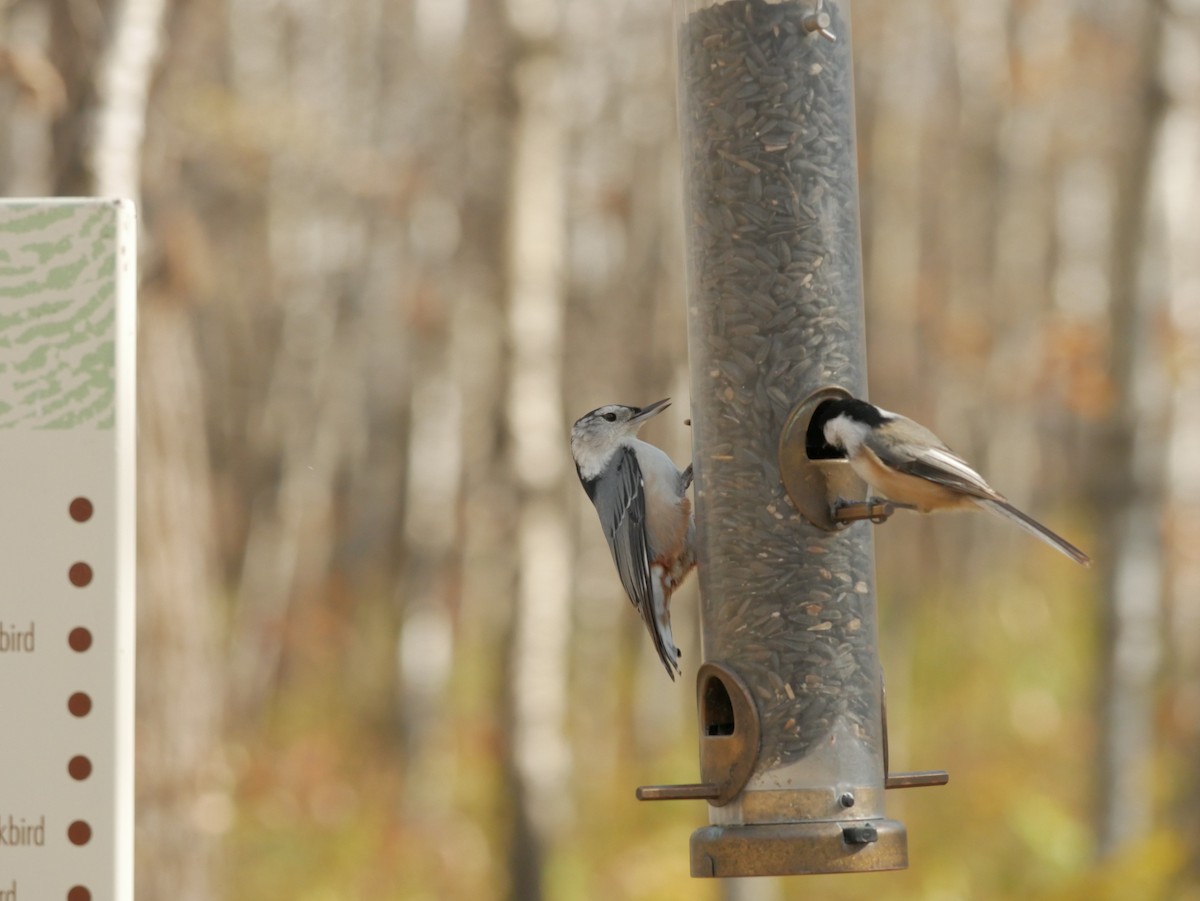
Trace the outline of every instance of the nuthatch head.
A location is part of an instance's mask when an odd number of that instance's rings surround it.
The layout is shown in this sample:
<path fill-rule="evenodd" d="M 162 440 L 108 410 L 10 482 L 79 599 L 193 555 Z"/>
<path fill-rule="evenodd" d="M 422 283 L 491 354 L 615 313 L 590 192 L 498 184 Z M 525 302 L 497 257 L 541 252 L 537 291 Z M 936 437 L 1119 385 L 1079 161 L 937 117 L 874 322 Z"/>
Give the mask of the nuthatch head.
<path fill-rule="evenodd" d="M 691 481 L 691 465 L 681 472 L 662 450 L 636 438 L 641 425 L 670 405 L 668 398 L 641 408 L 608 404 L 586 414 L 576 421 L 571 432 L 571 449 L 580 481 L 595 507 L 625 591 L 644 620 L 658 654 L 672 679 L 679 670 L 677 659 L 681 656 L 672 639 L 669 608 L 670 596 L 694 566 L 694 524 L 687 489 Z"/>
<path fill-rule="evenodd" d="M 1090 565 L 1090 557 L 1075 546 L 1011 504 L 933 433 L 916 422 L 858 399 L 846 398 L 823 401 L 814 412 L 811 427 L 817 427 L 829 446 L 843 452 L 857 475 L 890 500 L 926 513 L 940 510 L 981 509 L 1007 519 L 1082 565 Z"/>

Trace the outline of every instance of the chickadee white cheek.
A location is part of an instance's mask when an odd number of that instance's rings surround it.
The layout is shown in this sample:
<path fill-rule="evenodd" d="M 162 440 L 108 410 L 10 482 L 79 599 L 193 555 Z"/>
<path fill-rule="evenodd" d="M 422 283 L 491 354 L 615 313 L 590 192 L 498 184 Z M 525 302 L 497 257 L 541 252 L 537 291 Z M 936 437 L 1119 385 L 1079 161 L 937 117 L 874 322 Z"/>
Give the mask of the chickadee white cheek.
<path fill-rule="evenodd" d="M 824 431 L 826 442 L 832 446 L 842 448 L 852 458 L 858 451 L 871 431 L 870 426 L 852 419 L 845 415 L 839 415 L 825 424 Z"/>

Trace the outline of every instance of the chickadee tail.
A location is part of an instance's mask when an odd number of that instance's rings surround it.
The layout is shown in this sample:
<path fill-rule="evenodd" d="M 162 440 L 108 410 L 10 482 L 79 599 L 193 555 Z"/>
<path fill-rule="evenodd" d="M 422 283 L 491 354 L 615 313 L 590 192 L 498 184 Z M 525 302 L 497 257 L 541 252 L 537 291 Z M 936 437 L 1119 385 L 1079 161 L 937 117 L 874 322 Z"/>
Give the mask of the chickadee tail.
<path fill-rule="evenodd" d="M 1055 548 L 1076 562 L 1089 567 L 1092 561 L 1089 556 L 1071 543 L 1038 522 L 1014 506 L 1005 501 L 985 499 L 978 499 L 979 506 L 990 512 L 1014 523 L 1029 533 Z"/>

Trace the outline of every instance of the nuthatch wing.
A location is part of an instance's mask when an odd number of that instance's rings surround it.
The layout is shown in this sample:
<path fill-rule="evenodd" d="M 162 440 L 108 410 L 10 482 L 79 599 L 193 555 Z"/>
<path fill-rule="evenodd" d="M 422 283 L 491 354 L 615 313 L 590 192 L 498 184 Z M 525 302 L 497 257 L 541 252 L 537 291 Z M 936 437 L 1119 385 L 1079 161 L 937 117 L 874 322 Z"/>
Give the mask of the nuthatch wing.
<path fill-rule="evenodd" d="M 610 404 L 589 412 L 575 422 L 571 434 L 571 450 L 580 480 L 596 509 L 625 591 L 645 622 L 657 652 L 673 681 L 677 672 L 680 653 L 672 639 L 669 606 L 671 595 L 694 566 L 694 523 L 687 491 L 693 477 L 690 464 L 682 473 L 665 452 L 635 437 L 643 423 L 669 406 L 669 398 L 641 408 Z"/>
<path fill-rule="evenodd" d="M 937 510 L 978 508 L 1007 519 L 1082 565 L 1091 565 L 1088 555 L 1011 504 L 929 430 L 908 418 L 882 409 L 862 400 L 850 398 L 824 401 L 814 412 L 812 425 L 820 429 L 827 444 L 844 452 L 857 475 L 890 500 L 926 513 Z"/>

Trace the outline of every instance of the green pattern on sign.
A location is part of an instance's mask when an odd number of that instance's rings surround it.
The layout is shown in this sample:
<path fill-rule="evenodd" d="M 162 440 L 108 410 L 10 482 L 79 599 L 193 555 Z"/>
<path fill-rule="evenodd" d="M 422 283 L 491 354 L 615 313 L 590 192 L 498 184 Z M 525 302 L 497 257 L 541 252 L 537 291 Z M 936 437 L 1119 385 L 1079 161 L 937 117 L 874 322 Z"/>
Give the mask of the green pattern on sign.
<path fill-rule="evenodd" d="M 33 202 L 26 207 L 11 204 L 0 209 L 0 428 L 72 429 L 81 427 L 111 429 L 114 423 L 115 383 L 114 341 L 115 330 L 117 207 Z"/>

